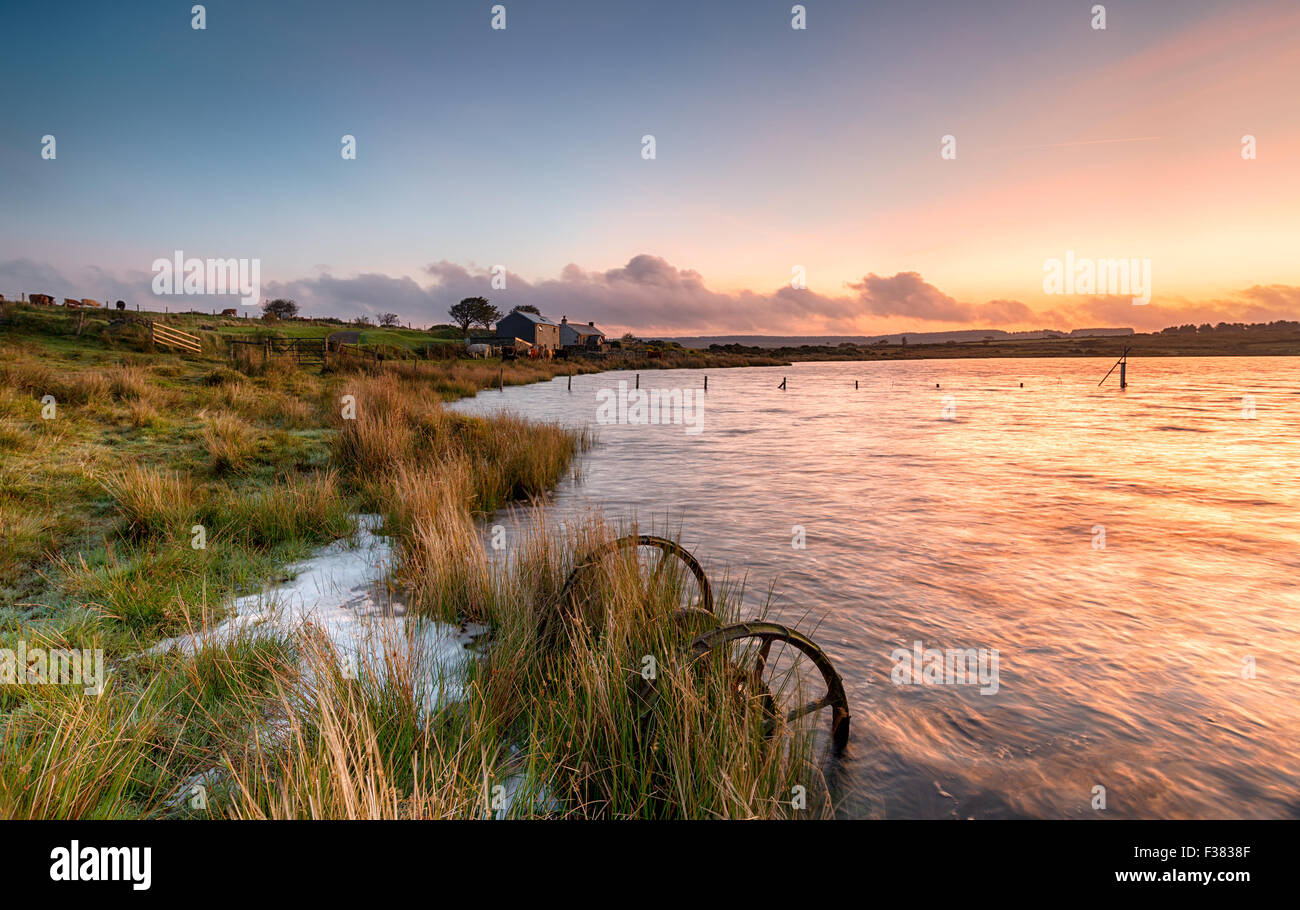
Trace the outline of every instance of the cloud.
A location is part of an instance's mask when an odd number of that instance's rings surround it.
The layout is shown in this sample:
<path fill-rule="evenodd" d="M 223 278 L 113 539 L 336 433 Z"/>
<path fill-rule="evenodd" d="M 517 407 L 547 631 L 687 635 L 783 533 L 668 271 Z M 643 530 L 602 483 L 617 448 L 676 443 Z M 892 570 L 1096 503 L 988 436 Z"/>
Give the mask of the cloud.
<path fill-rule="evenodd" d="M 953 323 L 976 323 L 983 325 L 1027 324 L 1034 320 L 1034 314 L 1025 304 L 1014 300 L 997 300 L 981 305 L 960 302 L 923 280 L 918 272 L 900 272 L 891 277 L 869 274 L 859 283 L 850 283 L 849 287 L 858 292 L 859 299 L 868 312 L 880 316 L 903 316 L 915 319 Z"/>
<path fill-rule="evenodd" d="M 1135 307 L 1129 297 L 1051 298 L 1053 306 L 1036 310 L 1016 299 L 995 299 L 980 303 L 958 300 L 911 271 L 885 276 L 869 273 L 836 296 L 784 286 L 771 291 L 711 291 L 701 273 L 650 254 L 638 254 L 619 267 L 592 271 L 570 262 L 554 278 L 532 281 L 507 271 L 505 288 L 493 288 L 489 269 L 442 260 L 425 265 L 421 279 L 370 272 L 339 278 L 322 265 L 313 276 L 284 281 L 263 281 L 263 297 L 293 297 L 308 315 L 348 317 L 393 312 L 416 326 L 446 321 L 448 306 L 467 296 L 487 296 L 503 311 L 520 304 L 532 304 L 551 317 L 594 322 L 612 335 L 628 330 L 644 335 L 751 334 L 811 335 L 866 334 L 958 328 L 1058 328 L 1130 326 L 1142 331 L 1189 323 L 1258 322 L 1297 318 L 1300 313 L 1300 288 L 1287 285 L 1257 285 L 1226 296 L 1203 300 L 1169 299 Z M 134 305 L 208 308 L 229 306 L 229 297 L 157 298 L 152 294 L 150 272 L 115 273 L 92 266 L 67 275 L 48 264 L 18 258 L 0 264 L 0 290 L 15 297 L 18 291 L 125 300 Z"/>

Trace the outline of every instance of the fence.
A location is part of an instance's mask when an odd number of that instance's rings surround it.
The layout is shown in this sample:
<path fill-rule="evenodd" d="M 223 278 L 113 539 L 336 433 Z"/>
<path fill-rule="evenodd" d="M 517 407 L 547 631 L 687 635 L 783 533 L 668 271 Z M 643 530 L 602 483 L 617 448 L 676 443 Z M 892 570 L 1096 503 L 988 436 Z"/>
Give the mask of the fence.
<path fill-rule="evenodd" d="M 233 360 L 239 347 L 243 346 L 245 351 L 250 353 L 255 350 L 262 351 L 267 359 L 277 355 L 284 355 L 294 358 L 298 364 L 325 364 L 328 349 L 324 339 L 278 338 L 262 338 L 260 339 L 227 339 L 229 344 L 229 356 Z"/>

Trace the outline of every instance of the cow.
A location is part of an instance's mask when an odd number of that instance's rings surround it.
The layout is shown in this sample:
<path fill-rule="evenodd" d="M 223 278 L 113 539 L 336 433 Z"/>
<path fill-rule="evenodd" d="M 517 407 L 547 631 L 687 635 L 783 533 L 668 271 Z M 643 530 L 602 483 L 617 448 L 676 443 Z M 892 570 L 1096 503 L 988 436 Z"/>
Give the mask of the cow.
<path fill-rule="evenodd" d="M 93 308 L 99 308 L 101 305 L 99 301 L 87 298 L 83 298 L 81 301 L 82 307 Z"/>
<path fill-rule="evenodd" d="M 221 311 L 221 316 L 226 317 L 238 317 L 238 313 L 237 309 L 233 308 L 228 308 Z"/>
<path fill-rule="evenodd" d="M 70 308 L 78 308 L 82 306 L 82 302 L 81 299 L 75 298 L 64 298 L 64 306 Z"/>
<path fill-rule="evenodd" d="M 29 296 L 31 303 L 39 305 L 52 306 L 55 304 L 55 298 L 50 295 L 38 293 L 34 293 Z"/>
<path fill-rule="evenodd" d="M 491 352 L 491 345 L 487 344 L 468 344 L 467 350 L 471 358 L 485 358 L 489 356 Z"/>

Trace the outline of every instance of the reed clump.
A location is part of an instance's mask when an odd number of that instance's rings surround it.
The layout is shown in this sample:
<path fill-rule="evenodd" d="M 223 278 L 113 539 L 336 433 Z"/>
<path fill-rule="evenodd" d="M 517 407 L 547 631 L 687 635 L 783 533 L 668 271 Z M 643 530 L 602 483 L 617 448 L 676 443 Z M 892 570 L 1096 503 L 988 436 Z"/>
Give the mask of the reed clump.
<path fill-rule="evenodd" d="M 286 681 L 279 697 L 285 735 L 266 739 L 227 766 L 236 796 L 230 815 L 247 818 L 474 818 L 497 817 L 632 818 L 771 818 L 830 815 L 824 777 L 812 756 L 811 738 L 797 731 L 774 741 L 764 736 L 757 704 L 736 698 L 735 668 L 725 661 L 691 659 L 672 620 L 673 580 L 667 572 L 648 584 L 635 560 L 613 560 L 600 624 L 572 626 L 560 647 L 544 650 L 538 640 L 538 617 L 559 607 L 553 598 L 581 547 L 611 538 L 612 532 L 595 522 L 562 536 L 539 526 L 527 531 L 514 560 L 492 565 L 482 618 L 491 628 L 490 643 L 459 680 L 431 702 L 420 697 L 420 679 L 438 678 L 437 658 L 421 649 L 421 621 L 408 618 L 406 648 L 388 648 L 382 665 L 368 664 L 352 675 L 340 672 L 341 658 L 319 639 L 306 645 L 305 690 Z M 738 607 L 728 586 L 717 604 L 722 619 L 733 619 Z M 808 807 L 796 809 L 792 796 L 802 786 Z"/>

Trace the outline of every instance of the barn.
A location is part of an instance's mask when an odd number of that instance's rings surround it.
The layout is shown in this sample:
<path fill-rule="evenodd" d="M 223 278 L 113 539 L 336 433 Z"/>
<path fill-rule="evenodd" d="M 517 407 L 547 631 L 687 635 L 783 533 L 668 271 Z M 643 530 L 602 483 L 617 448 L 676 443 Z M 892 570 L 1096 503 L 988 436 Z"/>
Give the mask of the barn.
<path fill-rule="evenodd" d="M 503 343 L 513 344 L 515 339 L 523 340 L 534 346 L 552 351 L 561 347 L 560 334 L 560 326 L 544 316 L 522 311 L 512 311 L 496 323 L 496 337 Z"/>

